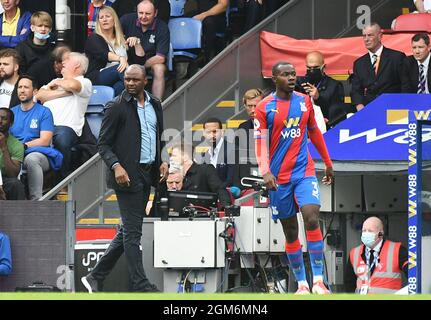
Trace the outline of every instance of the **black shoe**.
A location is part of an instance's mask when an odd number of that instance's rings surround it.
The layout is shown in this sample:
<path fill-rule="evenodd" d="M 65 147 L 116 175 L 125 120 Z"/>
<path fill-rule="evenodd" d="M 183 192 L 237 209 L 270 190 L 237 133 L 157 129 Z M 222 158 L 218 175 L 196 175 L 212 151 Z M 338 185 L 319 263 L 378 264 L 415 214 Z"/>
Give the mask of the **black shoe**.
<path fill-rule="evenodd" d="M 98 292 L 98 281 L 95 279 L 89 274 L 90 275 L 85 276 L 81 278 L 81 281 L 84 286 L 88 291 L 90 294 L 96 292 Z"/>

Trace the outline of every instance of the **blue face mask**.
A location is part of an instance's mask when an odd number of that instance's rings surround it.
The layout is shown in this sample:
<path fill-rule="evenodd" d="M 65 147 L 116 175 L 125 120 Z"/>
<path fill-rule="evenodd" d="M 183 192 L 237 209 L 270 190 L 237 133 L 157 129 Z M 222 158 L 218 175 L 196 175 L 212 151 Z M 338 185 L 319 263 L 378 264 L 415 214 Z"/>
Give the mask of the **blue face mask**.
<path fill-rule="evenodd" d="M 36 32 L 34 32 L 34 37 L 40 40 L 47 40 L 50 36 L 49 32 L 48 34 L 43 34 Z"/>
<path fill-rule="evenodd" d="M 361 239 L 362 243 L 369 248 L 370 248 L 375 244 L 376 238 L 376 234 L 371 232 L 362 232 Z"/>

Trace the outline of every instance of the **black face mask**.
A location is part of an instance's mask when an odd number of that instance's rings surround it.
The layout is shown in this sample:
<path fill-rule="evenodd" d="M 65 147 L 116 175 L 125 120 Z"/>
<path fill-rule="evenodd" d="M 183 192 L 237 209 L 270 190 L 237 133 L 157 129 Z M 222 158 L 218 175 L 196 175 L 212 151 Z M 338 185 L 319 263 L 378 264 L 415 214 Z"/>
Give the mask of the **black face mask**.
<path fill-rule="evenodd" d="M 312 84 L 315 85 L 319 83 L 323 76 L 323 73 L 321 69 L 320 68 L 318 69 L 308 69 L 306 75 L 307 81 Z"/>

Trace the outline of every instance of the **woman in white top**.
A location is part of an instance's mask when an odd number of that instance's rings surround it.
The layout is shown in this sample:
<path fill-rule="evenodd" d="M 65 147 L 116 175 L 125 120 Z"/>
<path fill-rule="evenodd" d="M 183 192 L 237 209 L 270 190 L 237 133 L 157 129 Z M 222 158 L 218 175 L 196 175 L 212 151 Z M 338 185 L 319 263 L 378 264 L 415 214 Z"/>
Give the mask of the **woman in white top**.
<path fill-rule="evenodd" d="M 112 7 L 104 6 L 99 12 L 96 23 L 95 32 L 87 40 L 85 47 L 85 53 L 89 59 L 89 65 L 86 77 L 90 79 L 94 85 L 104 85 L 113 87 L 116 95 L 120 94 L 124 89 L 124 71 L 128 65 L 128 59 L 127 50 L 133 48 L 137 57 L 142 57 L 146 54 L 140 43 L 139 37 L 131 37 L 125 40 L 119 19 Z"/>

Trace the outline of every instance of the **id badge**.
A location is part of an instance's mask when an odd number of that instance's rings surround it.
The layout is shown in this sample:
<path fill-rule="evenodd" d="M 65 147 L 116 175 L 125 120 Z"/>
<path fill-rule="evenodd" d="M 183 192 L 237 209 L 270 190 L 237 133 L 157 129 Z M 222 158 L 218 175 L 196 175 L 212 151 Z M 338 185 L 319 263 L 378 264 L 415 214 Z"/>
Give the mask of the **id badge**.
<path fill-rule="evenodd" d="M 359 294 L 364 295 L 366 295 L 368 292 L 368 287 L 369 289 L 368 285 L 365 285 L 361 286 L 359 293 Z"/>

